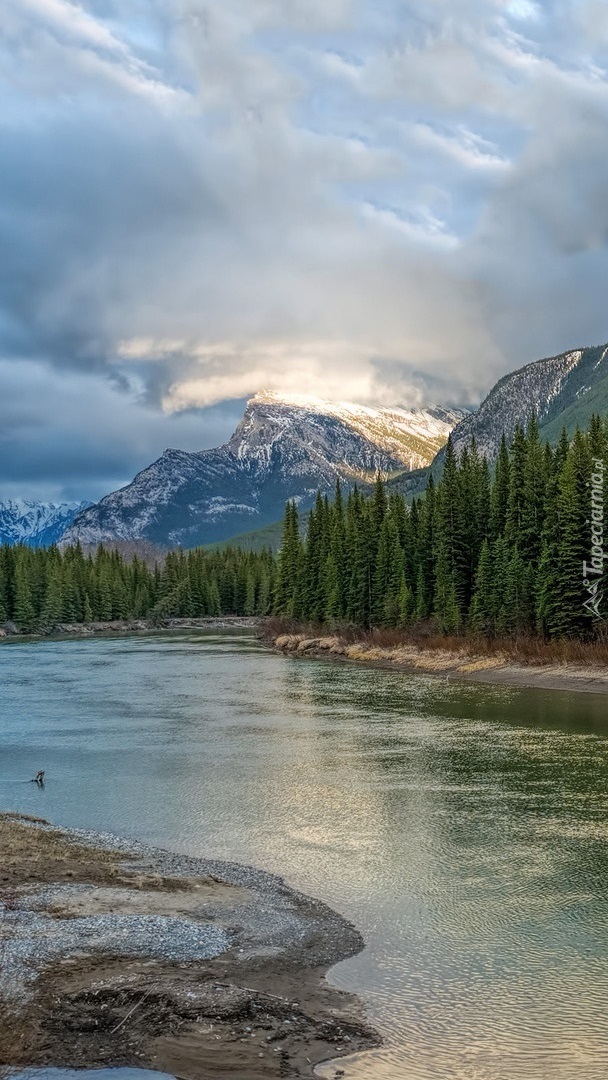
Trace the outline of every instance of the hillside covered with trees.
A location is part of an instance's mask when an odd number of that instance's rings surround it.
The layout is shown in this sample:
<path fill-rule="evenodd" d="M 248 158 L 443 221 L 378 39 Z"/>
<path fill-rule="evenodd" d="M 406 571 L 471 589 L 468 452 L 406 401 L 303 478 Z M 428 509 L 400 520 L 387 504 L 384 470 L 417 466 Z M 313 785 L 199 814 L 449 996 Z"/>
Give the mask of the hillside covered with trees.
<path fill-rule="evenodd" d="M 404 627 L 429 623 L 444 633 L 589 638 L 602 636 L 604 474 L 608 456 L 608 424 L 593 416 L 586 432 L 577 431 L 571 442 L 564 432 L 555 448 L 540 439 L 535 418 L 516 430 L 510 448 L 504 439 L 493 472 L 473 443 L 458 457 L 449 441 L 443 474 L 436 484 L 431 477 L 426 492 L 410 504 L 378 479 L 371 498 L 354 489 L 344 496 L 338 484 L 333 501 L 319 494 L 303 537 L 296 504 L 287 504 L 280 551 L 243 552 L 237 548 L 169 552 L 155 567 L 101 547 L 87 556 L 78 545 L 37 551 L 26 547 L 0 547 L 0 621 L 13 620 L 22 631 L 49 630 L 59 623 L 103 621 L 114 619 L 274 614 L 296 620 L 335 625 Z"/>
<path fill-rule="evenodd" d="M 577 431 L 571 443 L 564 431 L 555 449 L 540 439 L 535 418 L 530 419 L 526 432 L 518 426 L 509 449 L 503 438 L 493 475 L 473 443 L 457 459 L 450 439 L 447 446 L 444 471 L 437 485 L 430 479 L 426 492 L 408 508 L 401 494 L 388 494 L 380 481 L 369 500 L 354 490 L 344 501 L 339 491 L 333 504 L 319 497 L 310 517 L 306 541 L 300 540 L 296 507 L 287 507 L 275 594 L 275 611 L 281 615 L 315 621 L 346 622 L 364 626 L 406 626 L 430 620 L 445 634 L 470 632 L 491 635 L 541 635 L 547 637 L 595 637 L 603 626 L 588 601 L 601 602 L 601 570 L 584 579 L 583 562 L 591 563 L 593 547 L 601 536 L 604 496 L 598 509 L 597 486 L 601 489 L 608 450 L 608 426 L 594 416 L 586 433 Z M 597 595 L 589 590 L 599 581 Z"/>

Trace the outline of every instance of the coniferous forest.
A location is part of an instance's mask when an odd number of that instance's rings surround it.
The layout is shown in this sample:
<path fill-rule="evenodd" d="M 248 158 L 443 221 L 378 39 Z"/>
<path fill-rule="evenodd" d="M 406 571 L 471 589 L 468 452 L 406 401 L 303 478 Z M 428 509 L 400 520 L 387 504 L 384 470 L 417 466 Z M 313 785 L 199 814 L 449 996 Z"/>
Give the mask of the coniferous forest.
<path fill-rule="evenodd" d="M 405 627 L 429 620 L 444 634 L 523 635 L 588 638 L 597 637 L 601 627 L 602 526 L 604 509 L 603 476 L 608 454 L 608 425 L 594 416 L 586 433 L 578 431 L 571 442 L 564 431 L 555 449 L 541 441 L 534 416 L 525 429 L 518 427 L 508 448 L 504 437 L 493 472 L 473 444 L 457 459 L 450 439 L 446 448 L 444 470 L 437 485 L 430 479 L 426 492 L 408 508 L 401 494 L 393 494 L 379 481 L 372 498 L 365 498 L 355 490 L 344 499 L 338 491 L 332 504 L 319 496 L 309 519 L 306 541 L 300 541 L 296 507 L 287 507 L 273 607 L 278 614 L 307 620 L 373 626 Z M 583 562 L 588 563 L 588 577 L 583 576 Z"/>
<path fill-rule="evenodd" d="M 602 634 L 604 472 L 608 457 L 608 424 L 593 416 L 586 432 L 577 431 L 571 441 L 564 432 L 555 448 L 540 440 L 536 418 L 515 432 L 509 447 L 504 439 L 492 470 L 473 443 L 458 459 L 449 440 L 442 476 L 409 506 L 404 497 L 379 479 L 371 496 L 354 489 L 344 496 L 338 485 L 333 501 L 319 494 L 303 535 L 296 504 L 287 504 L 280 553 L 200 550 L 170 552 L 152 569 L 141 559 L 124 560 L 118 552 L 102 548 L 86 556 L 79 546 L 36 550 L 21 546 L 0 548 L 0 621 L 13 620 L 22 631 L 51 630 L 56 624 L 121 619 L 273 614 L 292 619 L 334 625 L 402 627 L 429 624 L 446 634 L 594 639 Z"/>
<path fill-rule="evenodd" d="M 199 549 L 170 552 L 152 569 L 136 556 L 127 561 L 116 551 L 99 548 L 95 554 L 85 555 L 77 544 L 62 551 L 56 547 L 35 550 L 22 546 L 0 548 L 0 620 L 13 620 L 22 631 L 51 630 L 56 624 L 146 618 L 161 620 L 172 617 L 211 617 L 223 615 L 263 615 L 271 612 L 275 561 L 270 551 L 256 554 L 234 550 L 207 553 Z"/>

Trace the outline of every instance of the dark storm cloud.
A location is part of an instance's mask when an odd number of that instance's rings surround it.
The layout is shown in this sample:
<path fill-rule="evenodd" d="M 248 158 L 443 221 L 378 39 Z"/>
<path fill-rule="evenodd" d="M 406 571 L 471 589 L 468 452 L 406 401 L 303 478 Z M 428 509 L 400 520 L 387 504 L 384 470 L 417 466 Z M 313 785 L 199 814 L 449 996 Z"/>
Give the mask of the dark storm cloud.
<path fill-rule="evenodd" d="M 136 394 L 117 390 L 107 379 L 95 375 L 56 370 L 40 362 L 23 362 L 17 365 L 0 361 L 0 384 L 3 390 L 0 400 L 0 490 L 4 497 L 17 497 L 26 492 L 32 498 L 68 499 L 97 498 L 121 485 L 153 460 L 169 445 L 192 451 L 220 443 L 239 421 L 244 402 L 232 401 L 202 411 L 192 410 L 166 417 L 160 411 L 145 404 Z"/>
<path fill-rule="evenodd" d="M 75 488 L 88 497 L 123 480 L 170 442 L 195 448 L 227 437 L 242 399 L 260 387 L 386 402 L 438 398 L 466 404 L 479 398 L 501 373 L 527 360 L 584 342 L 608 339 L 603 286 L 608 269 L 607 246 L 608 18 L 601 0 L 278 0 L 164 3 L 159 0 L 7 0 L 0 12 L 0 350 L 1 496 L 9 486 L 37 491 Z"/>

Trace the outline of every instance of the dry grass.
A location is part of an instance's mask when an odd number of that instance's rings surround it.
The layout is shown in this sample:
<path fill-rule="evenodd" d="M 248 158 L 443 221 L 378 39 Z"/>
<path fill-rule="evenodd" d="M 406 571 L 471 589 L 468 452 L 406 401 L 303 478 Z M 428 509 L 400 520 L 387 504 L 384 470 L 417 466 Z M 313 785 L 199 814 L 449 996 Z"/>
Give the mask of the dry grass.
<path fill-rule="evenodd" d="M 570 639 L 547 641 L 539 637 L 486 637 L 478 635 L 441 635 L 429 623 L 410 629 L 379 628 L 367 630 L 347 625 L 330 628 L 319 624 L 299 623 L 294 620 L 273 618 L 265 620 L 261 630 L 264 640 L 275 641 L 279 635 L 295 635 L 310 640 L 326 638 L 333 633 L 335 640 L 348 647 L 349 657 L 356 658 L 353 650 L 359 650 L 358 658 L 379 659 L 389 651 L 417 650 L 427 653 L 458 654 L 462 662 L 466 657 L 477 665 L 508 661 L 524 666 L 557 666 L 572 665 L 591 668 L 608 667 L 608 639 L 587 642 Z"/>
<path fill-rule="evenodd" d="M 115 851 L 82 843 L 58 829 L 35 827 L 39 824 L 47 825 L 44 820 L 16 814 L 0 813 L 0 897 L 28 884 L 79 882 L 95 885 L 123 885 L 142 890 L 172 891 L 192 888 L 192 884 L 189 879 L 174 878 L 138 870 L 136 857 L 130 859 L 124 851 Z M 133 864 L 133 869 L 124 867 L 126 858 Z"/>
<path fill-rule="evenodd" d="M 0 896 L 20 885 L 31 883 L 52 882 L 62 882 L 73 879 L 77 871 L 80 880 L 89 880 L 93 883 L 102 883 L 120 874 L 120 864 L 125 858 L 124 853 L 92 849 L 71 839 L 59 830 L 36 827 L 36 820 L 9 814 L 0 814 Z"/>

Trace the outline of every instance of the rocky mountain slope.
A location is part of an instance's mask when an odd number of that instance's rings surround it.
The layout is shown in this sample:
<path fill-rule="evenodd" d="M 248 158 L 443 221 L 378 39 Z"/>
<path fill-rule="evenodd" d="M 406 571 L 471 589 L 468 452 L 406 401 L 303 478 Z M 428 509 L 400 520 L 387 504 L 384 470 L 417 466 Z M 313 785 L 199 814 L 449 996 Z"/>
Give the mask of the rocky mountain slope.
<path fill-rule="evenodd" d="M 542 435 L 553 442 L 558 438 L 563 426 L 572 434 L 577 424 L 584 426 L 593 412 L 606 413 L 608 409 L 608 345 L 579 349 L 546 359 L 539 360 L 503 377 L 490 392 L 477 411 L 466 416 L 453 431 L 452 437 L 456 451 L 460 452 L 474 436 L 482 453 L 491 458 L 497 455 L 503 430 L 509 438 L 518 422 L 525 424 L 533 410 L 537 415 Z"/>
<path fill-rule="evenodd" d="M 90 543 L 120 539 L 144 538 L 159 544 L 190 546 L 220 541 L 280 519 L 286 499 L 295 498 L 303 509 L 311 504 L 318 490 L 332 490 L 338 477 L 345 484 L 371 481 L 379 471 L 386 476 L 429 465 L 463 413 L 440 408 L 412 409 L 373 409 L 347 403 L 334 403 L 299 395 L 287 397 L 262 392 L 249 401 L 243 417 L 230 441 L 219 448 L 193 453 L 170 449 L 126 486 L 79 513 L 64 535 L 64 541 Z"/>
<path fill-rule="evenodd" d="M 23 544 L 33 547 L 47 547 L 59 540 L 78 512 L 87 506 L 85 502 L 53 504 L 15 499 L 0 502 L 0 544 Z"/>

